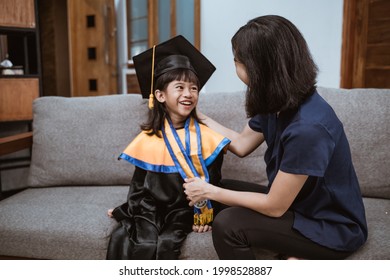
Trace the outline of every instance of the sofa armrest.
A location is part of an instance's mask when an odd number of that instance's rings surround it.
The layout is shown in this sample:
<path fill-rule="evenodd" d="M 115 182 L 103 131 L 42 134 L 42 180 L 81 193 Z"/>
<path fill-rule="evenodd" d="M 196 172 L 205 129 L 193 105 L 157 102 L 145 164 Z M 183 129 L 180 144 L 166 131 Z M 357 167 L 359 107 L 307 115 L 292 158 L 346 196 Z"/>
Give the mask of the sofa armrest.
<path fill-rule="evenodd" d="M 26 133 L 22 133 L 10 136 L 0 138 L 0 156 L 6 155 L 11 153 L 32 147 L 32 141 L 33 133 L 31 132 L 24 132 Z"/>

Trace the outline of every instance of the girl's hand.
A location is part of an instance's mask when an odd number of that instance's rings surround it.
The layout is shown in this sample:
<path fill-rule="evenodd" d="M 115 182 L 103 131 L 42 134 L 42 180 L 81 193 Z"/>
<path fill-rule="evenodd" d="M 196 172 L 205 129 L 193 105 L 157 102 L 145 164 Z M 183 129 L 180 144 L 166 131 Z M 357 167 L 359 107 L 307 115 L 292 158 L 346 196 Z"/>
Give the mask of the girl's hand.
<path fill-rule="evenodd" d="M 186 194 L 187 198 L 190 202 L 189 205 L 192 206 L 196 203 L 203 200 L 208 199 L 207 194 L 208 191 L 212 186 L 205 181 L 199 178 L 189 178 L 191 179 L 186 178 L 184 185 L 183 183 L 184 190 L 185 188 L 184 193 Z"/>

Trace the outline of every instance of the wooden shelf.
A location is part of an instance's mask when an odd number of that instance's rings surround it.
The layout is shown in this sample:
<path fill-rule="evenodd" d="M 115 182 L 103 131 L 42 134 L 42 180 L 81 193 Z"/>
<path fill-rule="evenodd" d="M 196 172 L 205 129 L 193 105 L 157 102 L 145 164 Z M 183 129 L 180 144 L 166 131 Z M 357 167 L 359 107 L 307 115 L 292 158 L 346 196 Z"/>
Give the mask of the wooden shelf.
<path fill-rule="evenodd" d="M 5 34 L 20 33 L 24 34 L 23 33 L 27 34 L 28 33 L 32 33 L 36 31 L 36 29 L 34 26 L 33 28 L 27 27 L 16 27 L 0 25 L 0 34 Z"/>
<path fill-rule="evenodd" d="M 41 77 L 37 74 L 20 75 L 4 75 L 0 74 L 0 79 L 29 79 L 33 78 L 38 79 Z"/>
<path fill-rule="evenodd" d="M 29 148 L 31 148 L 32 144 L 32 140 L 33 134 L 32 132 L 24 132 L 26 133 L 22 133 L 15 135 L 0 138 L 0 156 L 6 155 L 14 152 Z"/>

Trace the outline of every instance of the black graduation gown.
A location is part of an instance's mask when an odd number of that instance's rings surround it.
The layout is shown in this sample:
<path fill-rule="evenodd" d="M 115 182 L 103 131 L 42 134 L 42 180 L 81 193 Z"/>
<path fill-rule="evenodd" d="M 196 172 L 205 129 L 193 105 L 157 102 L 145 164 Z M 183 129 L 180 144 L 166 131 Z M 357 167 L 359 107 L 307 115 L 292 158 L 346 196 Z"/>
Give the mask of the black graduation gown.
<path fill-rule="evenodd" d="M 183 180 L 179 173 L 158 173 L 144 170 L 136 166 L 130 186 L 128 196 L 127 202 L 115 208 L 113 212 L 113 216 L 119 223 L 119 227 L 114 230 L 110 240 L 107 255 L 107 259 L 178 259 L 180 254 L 180 248 L 188 233 L 192 231 L 194 211 L 189 205 L 183 190 Z M 209 182 L 215 185 L 219 185 L 224 152 L 222 150 L 213 162 L 208 166 L 209 178 Z M 217 211 L 214 206 L 214 216 Z"/>

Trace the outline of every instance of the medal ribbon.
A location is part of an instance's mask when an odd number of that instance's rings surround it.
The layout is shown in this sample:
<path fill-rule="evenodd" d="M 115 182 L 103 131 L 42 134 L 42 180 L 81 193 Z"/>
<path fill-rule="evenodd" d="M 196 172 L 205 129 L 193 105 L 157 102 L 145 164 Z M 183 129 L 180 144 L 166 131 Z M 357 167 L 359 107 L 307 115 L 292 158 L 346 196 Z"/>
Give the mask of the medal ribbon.
<path fill-rule="evenodd" d="M 201 132 L 198 122 L 192 118 L 188 118 L 185 123 L 184 130 L 185 128 L 185 148 L 170 120 L 165 119 L 162 129 L 163 137 L 168 150 L 175 165 L 183 179 L 198 177 L 209 183 L 209 175 L 202 155 Z M 213 211 L 211 203 L 209 200 L 205 200 L 196 204 L 194 207 L 194 225 L 205 225 L 213 221 Z M 196 137 L 191 137 L 191 135 L 196 135 Z"/>

